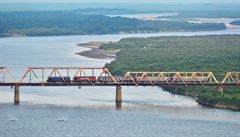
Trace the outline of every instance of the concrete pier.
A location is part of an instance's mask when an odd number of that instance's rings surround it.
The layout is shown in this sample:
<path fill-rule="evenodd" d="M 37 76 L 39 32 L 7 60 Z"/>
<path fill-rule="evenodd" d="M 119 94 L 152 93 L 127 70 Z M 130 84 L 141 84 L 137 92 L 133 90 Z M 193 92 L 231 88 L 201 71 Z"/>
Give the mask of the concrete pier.
<path fill-rule="evenodd" d="M 224 89 L 223 85 L 219 85 L 217 88 L 218 92 L 220 92 L 222 95 L 224 91 Z"/>
<path fill-rule="evenodd" d="M 20 102 L 20 98 L 19 87 L 20 86 L 16 85 L 14 87 L 14 102 L 17 106 Z"/>
<path fill-rule="evenodd" d="M 116 107 L 118 109 L 120 109 L 122 105 L 122 87 L 120 86 L 116 86 L 116 99 L 115 97 Z"/>

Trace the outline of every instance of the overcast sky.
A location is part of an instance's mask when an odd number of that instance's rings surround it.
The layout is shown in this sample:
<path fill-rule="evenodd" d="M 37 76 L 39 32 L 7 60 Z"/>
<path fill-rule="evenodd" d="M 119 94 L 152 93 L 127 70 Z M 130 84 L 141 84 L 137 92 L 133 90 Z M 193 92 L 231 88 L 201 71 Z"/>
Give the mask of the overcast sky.
<path fill-rule="evenodd" d="M 195 2 L 208 3 L 215 3 L 232 2 L 240 2 L 240 0 L 0 0 L 0 2 L 9 3 L 23 2 L 32 3 L 44 3 L 48 2 L 55 3 L 80 3 L 95 2 L 100 3 L 109 2 L 113 3 L 122 2 L 161 2 L 182 3 L 191 3 Z"/>

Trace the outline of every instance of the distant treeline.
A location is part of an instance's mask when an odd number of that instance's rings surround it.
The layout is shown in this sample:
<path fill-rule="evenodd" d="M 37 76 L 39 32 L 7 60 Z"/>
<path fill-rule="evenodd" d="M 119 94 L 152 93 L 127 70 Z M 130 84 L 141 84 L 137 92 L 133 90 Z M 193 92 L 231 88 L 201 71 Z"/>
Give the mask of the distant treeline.
<path fill-rule="evenodd" d="M 240 25 L 240 20 L 235 20 L 237 21 L 233 21 L 229 24 L 236 25 Z"/>
<path fill-rule="evenodd" d="M 221 10 L 207 11 L 209 10 L 202 11 L 196 10 L 198 11 L 180 11 L 176 13 L 180 13 L 176 16 L 166 17 L 169 18 L 178 18 L 176 19 L 185 18 L 189 18 L 187 19 L 192 18 L 240 18 L 240 10 Z M 167 18 L 165 17 L 158 17 L 161 18 Z"/>
<path fill-rule="evenodd" d="M 149 21 L 139 20 L 131 18 L 115 17 L 109 17 L 101 15 L 85 15 L 81 14 L 77 11 L 24 11 L 20 12 L 0 12 L 0 37 L 9 36 L 19 35 L 32 36 L 38 36 L 61 35 L 94 34 L 103 34 L 126 33 L 151 32 L 168 31 L 207 31 L 222 30 L 227 28 L 223 23 L 209 23 L 197 24 L 179 21 Z"/>
<path fill-rule="evenodd" d="M 162 16 L 162 18 L 240 18 L 240 10 L 194 10 L 186 11 L 182 10 L 178 11 L 160 11 L 142 10 L 138 10 L 124 9 L 114 8 L 110 9 L 102 8 L 97 8 L 93 9 L 90 8 L 86 9 L 77 9 L 73 11 L 75 11 L 82 14 L 93 15 L 112 15 L 133 14 L 142 14 L 161 13 L 178 13 L 177 15 L 173 16 Z"/>

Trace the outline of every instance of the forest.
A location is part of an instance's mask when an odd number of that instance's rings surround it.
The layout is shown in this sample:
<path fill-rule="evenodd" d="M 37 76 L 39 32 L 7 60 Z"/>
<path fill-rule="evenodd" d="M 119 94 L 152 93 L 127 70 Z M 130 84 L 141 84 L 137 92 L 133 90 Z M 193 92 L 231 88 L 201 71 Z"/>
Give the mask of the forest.
<path fill-rule="evenodd" d="M 125 74 L 128 71 L 191 71 L 189 72 L 198 71 L 203 72 L 201 71 L 213 72 L 216 77 L 220 82 L 223 78 L 227 71 L 239 71 L 240 67 L 240 35 L 213 35 L 209 36 L 169 36 L 161 37 L 139 38 L 130 38 L 122 39 L 118 42 L 114 43 L 112 42 L 105 44 L 99 48 L 107 50 L 121 49 L 117 54 L 117 59 L 106 65 L 114 75 L 119 75 Z M 206 102 L 212 106 L 221 105 L 225 107 L 230 107 L 235 106 L 233 108 L 240 110 L 240 88 L 238 87 L 229 88 L 225 87 L 225 91 L 223 95 L 218 92 L 216 87 L 177 87 L 179 88 L 165 87 L 169 91 L 178 94 L 186 94 L 197 97 L 199 102 Z"/>
<path fill-rule="evenodd" d="M 111 17 L 100 15 L 91 15 L 81 14 L 77 9 L 72 11 L 27 11 L 5 12 L 0 12 L 0 37 L 13 36 L 41 36 L 64 35 L 68 35 L 101 34 L 107 34 L 130 33 L 146 33 L 150 32 L 171 31 L 209 31 L 222 30 L 226 29 L 225 24 L 221 23 L 206 23 L 198 24 L 190 23 L 182 21 L 152 21 L 140 20 L 132 18 L 116 17 Z"/>

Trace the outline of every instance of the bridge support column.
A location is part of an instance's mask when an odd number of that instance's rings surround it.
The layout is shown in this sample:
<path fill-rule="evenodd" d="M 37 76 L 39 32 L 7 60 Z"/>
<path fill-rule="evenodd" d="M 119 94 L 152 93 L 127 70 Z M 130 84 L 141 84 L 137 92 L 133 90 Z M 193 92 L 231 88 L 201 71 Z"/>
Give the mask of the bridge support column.
<path fill-rule="evenodd" d="M 118 109 L 120 109 L 122 105 L 122 87 L 118 85 L 117 87 L 116 85 L 116 99 L 115 97 L 116 107 Z"/>
<path fill-rule="evenodd" d="M 19 85 L 15 85 L 14 88 L 14 102 L 17 106 L 20 102 L 20 96 L 19 89 Z"/>
<path fill-rule="evenodd" d="M 224 89 L 223 85 L 219 85 L 217 88 L 218 92 L 220 92 L 222 95 L 224 91 Z"/>

